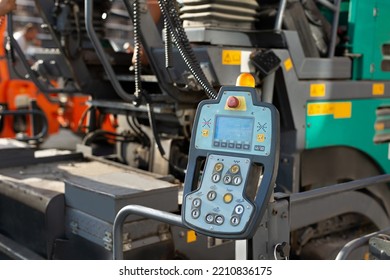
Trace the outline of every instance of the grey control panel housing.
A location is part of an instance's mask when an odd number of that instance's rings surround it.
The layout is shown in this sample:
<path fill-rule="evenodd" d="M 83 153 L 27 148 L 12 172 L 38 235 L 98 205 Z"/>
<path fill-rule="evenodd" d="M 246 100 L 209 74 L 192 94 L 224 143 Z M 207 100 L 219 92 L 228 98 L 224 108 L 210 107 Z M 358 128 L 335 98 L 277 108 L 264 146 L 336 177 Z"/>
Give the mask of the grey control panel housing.
<path fill-rule="evenodd" d="M 255 89 L 246 87 L 222 87 L 216 100 L 203 100 L 199 105 L 195 119 L 190 147 L 189 160 L 184 186 L 182 217 L 185 225 L 200 233 L 219 238 L 238 239 L 250 238 L 254 233 L 264 213 L 274 186 L 277 171 L 279 156 L 279 114 L 273 105 L 257 101 Z"/>

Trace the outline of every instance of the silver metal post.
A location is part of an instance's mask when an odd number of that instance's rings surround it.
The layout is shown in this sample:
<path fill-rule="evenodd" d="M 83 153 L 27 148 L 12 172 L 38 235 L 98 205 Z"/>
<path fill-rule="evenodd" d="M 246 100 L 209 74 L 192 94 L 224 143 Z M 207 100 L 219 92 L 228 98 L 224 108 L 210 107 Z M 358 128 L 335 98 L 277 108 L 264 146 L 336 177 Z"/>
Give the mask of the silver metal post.
<path fill-rule="evenodd" d="M 336 9 L 337 3 L 336 4 L 336 5 L 333 4 L 327 0 L 315 0 L 319 3 L 329 9 L 335 12 L 337 8 Z"/>
<path fill-rule="evenodd" d="M 335 6 L 333 22 L 332 29 L 330 44 L 328 52 L 328 57 L 331 58 L 334 56 L 337 42 L 337 36 L 340 13 L 340 10 L 341 0 L 335 0 Z"/>
<path fill-rule="evenodd" d="M 281 0 L 279 4 L 278 12 L 277 15 L 274 29 L 277 31 L 280 31 L 282 29 L 282 25 L 285 9 L 287 4 L 287 0 Z"/>

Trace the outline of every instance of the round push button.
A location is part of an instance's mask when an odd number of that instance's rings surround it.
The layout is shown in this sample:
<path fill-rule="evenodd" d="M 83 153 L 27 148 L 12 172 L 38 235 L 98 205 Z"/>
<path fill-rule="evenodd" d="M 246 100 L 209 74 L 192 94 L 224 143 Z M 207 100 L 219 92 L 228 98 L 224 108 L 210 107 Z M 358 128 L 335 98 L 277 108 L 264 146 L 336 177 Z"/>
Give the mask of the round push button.
<path fill-rule="evenodd" d="M 217 195 L 218 194 L 214 191 L 209 191 L 211 192 L 208 192 L 207 196 L 208 200 L 212 201 L 215 200 L 215 199 Z"/>
<path fill-rule="evenodd" d="M 216 163 L 214 167 L 214 170 L 217 172 L 223 171 L 222 170 L 224 166 L 222 163 Z"/>
<path fill-rule="evenodd" d="M 223 180 L 224 184 L 228 184 L 227 185 L 231 183 L 232 179 L 232 176 L 230 175 L 225 175 L 223 178 Z"/>
<path fill-rule="evenodd" d="M 236 165 L 231 166 L 230 170 L 232 174 L 237 174 L 238 173 L 240 169 L 239 165 L 235 164 Z"/>
<path fill-rule="evenodd" d="M 233 199 L 233 195 L 230 193 L 226 193 L 228 194 L 225 194 L 223 198 L 224 202 L 228 204 L 229 203 L 231 203 Z"/>
<path fill-rule="evenodd" d="M 214 219 L 214 216 L 212 214 L 208 214 L 205 218 L 206 222 L 209 223 L 213 223 Z"/>
<path fill-rule="evenodd" d="M 237 205 L 234 210 L 235 213 L 239 215 L 241 215 L 244 211 L 244 207 L 241 205 Z"/>
<path fill-rule="evenodd" d="M 198 197 L 197 199 L 194 199 L 193 202 L 193 206 L 197 208 L 201 205 L 201 201 Z"/>
<path fill-rule="evenodd" d="M 240 218 L 236 216 L 233 216 L 230 220 L 231 225 L 236 226 L 240 223 Z"/>
<path fill-rule="evenodd" d="M 237 176 L 233 177 L 233 184 L 237 186 L 241 184 L 242 182 L 242 177 L 240 176 Z"/>
<path fill-rule="evenodd" d="M 216 224 L 221 225 L 224 223 L 224 217 L 220 215 L 216 216 L 215 220 Z"/>
<path fill-rule="evenodd" d="M 238 98 L 234 96 L 229 96 L 227 100 L 227 106 L 230 108 L 235 108 L 239 107 L 240 103 Z"/>
<path fill-rule="evenodd" d="M 220 181 L 221 177 L 222 176 L 218 173 L 214 173 L 212 176 L 212 180 L 214 183 L 218 183 Z"/>
<path fill-rule="evenodd" d="M 196 219 L 199 218 L 200 214 L 200 211 L 198 209 L 194 209 L 191 213 L 192 218 Z"/>

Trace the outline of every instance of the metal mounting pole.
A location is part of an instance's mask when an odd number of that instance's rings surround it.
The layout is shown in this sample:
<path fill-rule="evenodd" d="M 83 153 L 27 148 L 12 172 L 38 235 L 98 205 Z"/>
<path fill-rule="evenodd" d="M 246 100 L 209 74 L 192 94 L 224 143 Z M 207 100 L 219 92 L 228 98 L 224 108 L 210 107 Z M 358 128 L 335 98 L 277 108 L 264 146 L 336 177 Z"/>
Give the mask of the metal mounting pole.
<path fill-rule="evenodd" d="M 287 0 L 281 0 L 279 4 L 276 20 L 274 28 L 276 31 L 280 31 L 282 28 L 282 26 L 283 18 L 287 3 Z"/>
<path fill-rule="evenodd" d="M 336 0 L 334 6 L 335 7 L 334 11 L 334 15 L 332 27 L 332 31 L 331 36 L 329 49 L 328 53 L 328 57 L 331 58 L 334 56 L 337 43 L 338 23 L 339 25 L 340 10 L 341 0 Z"/>

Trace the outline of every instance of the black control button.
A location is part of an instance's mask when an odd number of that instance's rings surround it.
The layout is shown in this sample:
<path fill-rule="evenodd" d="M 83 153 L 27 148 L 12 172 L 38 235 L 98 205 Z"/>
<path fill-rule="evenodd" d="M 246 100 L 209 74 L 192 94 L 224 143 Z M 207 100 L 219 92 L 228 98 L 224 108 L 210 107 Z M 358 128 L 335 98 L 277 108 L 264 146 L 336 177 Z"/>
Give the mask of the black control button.
<path fill-rule="evenodd" d="M 212 191 L 208 192 L 207 196 L 208 200 L 212 201 L 215 200 L 216 196 L 217 198 L 217 193 L 215 191 Z"/>
<path fill-rule="evenodd" d="M 224 222 L 224 217 L 220 215 L 219 215 L 215 217 L 215 223 L 219 225 L 222 225 Z"/>
<path fill-rule="evenodd" d="M 239 215 L 242 215 L 244 211 L 244 207 L 241 205 L 237 205 L 234 210 L 235 213 Z"/>
<path fill-rule="evenodd" d="M 207 223 L 213 223 L 214 221 L 214 216 L 211 214 L 207 214 L 209 215 L 206 215 L 205 219 Z"/>
<path fill-rule="evenodd" d="M 221 178 L 221 175 L 218 173 L 214 173 L 212 176 L 212 181 L 215 183 L 219 182 Z"/>
<path fill-rule="evenodd" d="M 214 141 L 213 143 L 214 147 L 220 147 L 220 142 L 218 141 Z"/>
<path fill-rule="evenodd" d="M 192 210 L 191 214 L 192 218 L 196 219 L 199 218 L 200 214 L 200 210 L 199 209 L 195 209 L 193 210 Z"/>
<path fill-rule="evenodd" d="M 232 176 L 230 175 L 225 175 L 223 178 L 223 183 L 226 184 L 230 184 L 232 181 Z"/>
<path fill-rule="evenodd" d="M 221 146 L 222 148 L 226 148 L 227 146 L 227 142 L 221 142 Z"/>
<path fill-rule="evenodd" d="M 259 145 L 255 145 L 254 148 L 255 151 L 265 151 L 265 146 Z"/>
<path fill-rule="evenodd" d="M 240 218 L 237 216 L 232 216 L 230 220 L 231 225 L 235 226 L 239 225 L 240 221 Z"/>
<path fill-rule="evenodd" d="M 242 144 L 236 144 L 235 148 L 236 146 L 236 149 L 242 149 Z"/>
<path fill-rule="evenodd" d="M 250 150 L 250 145 L 248 144 L 244 144 L 243 147 L 244 150 Z"/>
<path fill-rule="evenodd" d="M 193 206 L 197 208 L 200 207 L 201 203 L 201 199 L 197 198 L 193 200 Z"/>
<path fill-rule="evenodd" d="M 237 186 L 241 184 L 242 182 L 242 177 L 240 176 L 234 176 L 233 179 L 233 184 Z"/>
<path fill-rule="evenodd" d="M 235 148 L 235 144 L 233 143 L 228 143 L 228 148 Z"/>

